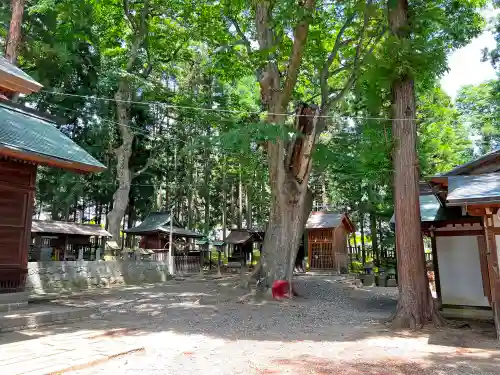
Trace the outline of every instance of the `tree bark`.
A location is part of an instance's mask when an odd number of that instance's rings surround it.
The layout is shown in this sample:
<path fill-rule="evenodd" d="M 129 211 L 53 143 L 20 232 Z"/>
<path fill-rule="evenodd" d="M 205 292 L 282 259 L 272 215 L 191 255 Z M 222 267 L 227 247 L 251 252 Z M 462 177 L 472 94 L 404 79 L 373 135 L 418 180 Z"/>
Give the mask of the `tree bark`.
<path fill-rule="evenodd" d="M 122 144 L 115 150 L 115 154 L 117 162 L 116 179 L 118 183 L 118 187 L 113 196 L 113 208 L 108 214 L 109 231 L 116 242 L 120 244 L 121 238 L 120 234 L 121 228 L 121 223 L 124 217 L 129 201 L 129 196 L 132 179 L 132 171 L 130 170 L 129 163 L 132 151 L 134 135 L 128 126 L 130 118 L 129 115 L 131 95 L 131 90 L 126 81 L 122 80 L 119 84 L 118 90 L 115 94 L 117 116 Z"/>
<path fill-rule="evenodd" d="M 24 10 L 24 6 L 25 0 L 12 0 L 11 3 L 12 13 L 7 42 L 6 44 L 5 55 L 6 59 L 11 63 L 15 65 L 17 64 L 17 59 L 21 42 L 22 28 L 22 22 Z"/>
<path fill-rule="evenodd" d="M 130 109 L 132 97 L 132 90 L 126 76 L 122 76 L 119 81 L 117 90 L 114 96 L 116 103 L 116 111 L 118 124 L 118 128 L 121 138 L 121 145 L 115 151 L 117 166 L 116 179 L 118 183 L 118 187 L 113 196 L 113 208 L 108 214 L 107 219 L 109 231 L 119 245 L 121 241 L 120 230 L 121 232 L 121 223 L 124 217 L 128 205 L 131 183 L 133 178 L 148 168 L 148 162 L 142 170 L 134 174 L 131 170 L 129 164 L 133 149 L 134 134 L 129 127 L 130 123 Z M 128 74 L 132 73 L 147 31 L 147 23 L 149 15 L 149 0 L 145 0 L 140 17 L 140 23 L 138 26 L 131 22 L 131 27 L 135 33 L 134 38 L 128 56 L 127 64 L 125 70 Z M 125 14 L 130 20 L 131 15 L 127 7 L 124 7 Z M 124 1 L 124 6 L 128 3 Z"/>
<path fill-rule="evenodd" d="M 394 153 L 393 157 L 394 169 L 394 198 L 396 225 L 396 248 L 398 272 L 399 296 L 397 310 L 393 318 L 393 324 L 397 327 L 405 327 L 413 329 L 418 329 L 430 322 L 441 325 L 442 319 L 435 306 L 431 294 L 427 277 L 422 237 L 420 229 L 419 180 L 419 169 L 416 145 L 417 138 L 415 93 L 413 79 L 407 73 L 393 80 L 392 87 Z M 409 39 L 408 0 L 398 0 L 393 7 L 389 1 L 389 25 L 393 34 L 401 40 Z"/>
<path fill-rule="evenodd" d="M 224 253 L 227 258 L 228 254 L 228 247 L 225 243 L 227 235 L 227 197 L 226 174 L 226 161 L 225 156 L 223 156 L 222 169 L 223 167 L 222 176 L 222 209 L 221 207 L 222 213 L 222 234 L 224 245 Z"/>
<path fill-rule="evenodd" d="M 357 243 L 357 236 L 355 231 L 353 234 L 353 239 L 354 247 L 356 255 L 356 258 L 359 262 L 360 260 L 359 255 L 359 251 Z"/>
<path fill-rule="evenodd" d="M 366 251 L 365 247 L 364 228 L 364 224 L 365 224 L 364 220 L 365 216 L 364 217 L 364 212 L 360 212 L 360 228 L 361 242 L 362 262 L 364 265 L 366 262 Z"/>
<path fill-rule="evenodd" d="M 252 220 L 252 200 L 251 202 L 252 197 L 251 192 L 252 188 L 251 184 L 247 184 L 245 187 L 245 203 L 246 215 L 246 219 L 247 229 L 251 229 L 253 225 Z"/>
<path fill-rule="evenodd" d="M 376 213 L 372 211 L 371 213 L 370 211 L 370 231 L 372 243 L 373 258 L 376 260 L 378 266 L 380 266 L 379 246 L 378 245 L 377 226 L 377 222 Z"/>
<path fill-rule="evenodd" d="M 241 229 L 243 226 L 243 190 L 242 177 L 241 164 L 240 166 L 239 173 L 238 194 L 238 229 Z"/>

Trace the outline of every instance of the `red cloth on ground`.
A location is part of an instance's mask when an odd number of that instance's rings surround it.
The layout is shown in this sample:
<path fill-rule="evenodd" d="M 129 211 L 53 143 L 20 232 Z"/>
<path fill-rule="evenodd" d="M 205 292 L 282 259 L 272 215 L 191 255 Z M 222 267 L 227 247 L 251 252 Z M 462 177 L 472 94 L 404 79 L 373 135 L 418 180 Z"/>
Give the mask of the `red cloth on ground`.
<path fill-rule="evenodd" d="M 290 298 L 289 292 L 290 290 L 290 285 L 288 281 L 286 280 L 275 280 L 273 283 L 271 290 L 272 292 L 272 298 L 277 299 Z M 295 290 L 293 283 L 292 286 L 292 294 L 297 297 L 297 294 Z"/>

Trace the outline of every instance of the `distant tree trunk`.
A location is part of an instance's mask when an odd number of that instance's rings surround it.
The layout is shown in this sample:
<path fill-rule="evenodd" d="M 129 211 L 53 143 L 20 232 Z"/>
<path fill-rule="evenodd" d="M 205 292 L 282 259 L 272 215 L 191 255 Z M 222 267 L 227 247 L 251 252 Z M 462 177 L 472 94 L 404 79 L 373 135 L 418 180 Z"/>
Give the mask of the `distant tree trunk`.
<path fill-rule="evenodd" d="M 353 234 L 353 240 L 356 256 L 356 258 L 359 262 L 360 260 L 359 255 L 359 251 L 357 243 L 357 236 L 355 231 Z"/>
<path fill-rule="evenodd" d="M 243 226 L 243 190 L 242 177 L 241 164 L 240 167 L 239 172 L 238 193 L 238 227 L 240 230 Z"/>
<path fill-rule="evenodd" d="M 25 0 L 12 0 L 11 3 L 12 12 L 8 36 L 6 46 L 5 53 L 5 57 L 11 64 L 17 65 L 17 59 L 21 42 L 22 28 L 22 23 L 24 10 L 24 6 Z"/>
<path fill-rule="evenodd" d="M 131 228 L 134 227 L 135 215 L 134 201 L 131 197 L 128 207 L 127 220 L 127 228 Z M 132 236 L 127 234 L 126 237 L 125 247 L 131 248 L 132 246 Z"/>
<path fill-rule="evenodd" d="M 398 271 L 399 297 L 397 310 L 394 316 L 393 324 L 398 327 L 420 328 L 427 323 L 432 322 L 441 324 L 442 320 L 433 302 L 426 273 L 423 243 L 420 227 L 419 185 L 418 157 L 416 148 L 417 136 L 414 84 L 413 79 L 408 75 L 403 75 L 395 79 L 392 84 L 393 123 L 394 151 L 393 159 L 394 167 L 394 198 L 396 225 L 396 247 Z M 401 40 L 410 38 L 410 24 L 408 18 L 408 0 L 398 0 L 394 2 L 389 1 L 389 25 L 393 35 Z"/>
<path fill-rule="evenodd" d="M 387 257 L 386 250 L 384 245 L 382 229 L 382 221 L 379 217 L 378 224 L 379 242 L 380 253 L 382 258 L 386 258 Z"/>
<path fill-rule="evenodd" d="M 377 226 L 377 222 L 376 213 L 372 211 L 371 213 L 370 211 L 370 233 L 372 242 L 372 246 L 373 256 L 379 266 L 380 266 L 379 246 L 378 245 Z"/>
<path fill-rule="evenodd" d="M 322 205 L 322 209 L 326 210 L 328 207 L 329 199 L 328 201 L 327 187 L 327 183 L 324 173 L 321 177 L 321 187 Z"/>
<path fill-rule="evenodd" d="M 101 224 L 102 220 L 103 207 L 102 203 L 98 203 L 97 215 L 96 222 L 99 226 Z"/>
<path fill-rule="evenodd" d="M 222 232 L 223 242 L 225 243 L 227 236 L 227 197 L 226 174 L 226 159 L 224 155 L 222 158 L 222 200 L 221 204 L 222 216 Z M 228 249 L 227 245 L 224 245 L 224 252 L 227 257 L 228 255 Z"/>
<path fill-rule="evenodd" d="M 253 224 L 252 221 L 252 205 L 251 198 L 252 200 L 251 191 L 252 187 L 251 184 L 247 184 L 245 190 L 245 201 L 246 215 L 247 229 L 251 229 Z"/>
<path fill-rule="evenodd" d="M 230 221 L 231 229 L 237 221 L 236 207 L 237 205 L 236 200 L 236 194 L 234 180 L 232 179 L 231 183 L 230 194 L 231 198 L 230 211 Z"/>
<path fill-rule="evenodd" d="M 364 212 L 360 212 L 360 227 L 361 243 L 362 261 L 364 265 L 366 262 L 366 252 L 365 247 L 364 228 L 364 221 L 365 215 L 364 217 Z"/>
<path fill-rule="evenodd" d="M 188 178 L 189 184 L 187 193 L 188 195 L 187 199 L 188 209 L 188 222 L 187 227 L 190 229 L 194 228 L 193 227 L 193 216 L 194 212 L 193 197 L 193 187 L 192 187 L 194 183 L 193 170 L 193 165 L 194 161 L 192 156 L 191 156 L 189 151 L 188 156 Z"/>

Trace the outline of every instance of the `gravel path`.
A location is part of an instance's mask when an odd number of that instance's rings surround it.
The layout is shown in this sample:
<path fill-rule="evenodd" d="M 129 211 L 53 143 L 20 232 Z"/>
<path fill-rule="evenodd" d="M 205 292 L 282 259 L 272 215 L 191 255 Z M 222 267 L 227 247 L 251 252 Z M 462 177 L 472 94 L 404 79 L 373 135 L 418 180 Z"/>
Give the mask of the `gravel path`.
<path fill-rule="evenodd" d="M 93 305 L 96 310 L 92 321 L 74 324 L 71 329 L 87 329 L 97 326 L 105 326 L 109 329 L 129 328 L 128 332 L 121 335 L 120 339 L 132 341 L 147 348 L 145 353 L 116 359 L 99 366 L 72 373 L 81 375 L 122 374 L 222 374 L 226 375 L 239 374 L 337 374 L 341 375 L 382 374 L 500 374 L 500 352 L 496 343 L 491 337 L 491 326 L 480 332 L 476 330 L 433 330 L 415 334 L 390 332 L 380 321 L 388 318 L 395 308 L 397 288 L 354 289 L 340 282 L 338 277 L 301 277 L 298 282 L 299 298 L 287 302 L 237 303 L 242 290 L 234 288 L 235 280 L 203 281 L 188 280 L 150 288 L 115 292 L 108 295 L 69 301 L 73 304 Z"/>

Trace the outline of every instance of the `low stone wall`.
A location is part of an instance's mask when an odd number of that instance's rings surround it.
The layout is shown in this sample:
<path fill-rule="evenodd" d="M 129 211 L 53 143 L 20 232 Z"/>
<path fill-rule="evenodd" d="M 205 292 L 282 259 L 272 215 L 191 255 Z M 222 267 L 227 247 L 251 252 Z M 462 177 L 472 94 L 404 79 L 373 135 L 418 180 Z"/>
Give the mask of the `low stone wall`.
<path fill-rule="evenodd" d="M 137 285 L 143 283 L 154 283 L 166 281 L 170 278 L 168 272 L 168 263 L 156 261 L 128 261 L 116 260 L 114 261 L 67 261 L 63 262 L 55 261 L 33 262 L 28 262 L 27 290 L 34 294 L 64 291 L 74 291 L 83 290 L 91 288 L 104 288 L 116 285 Z"/>

